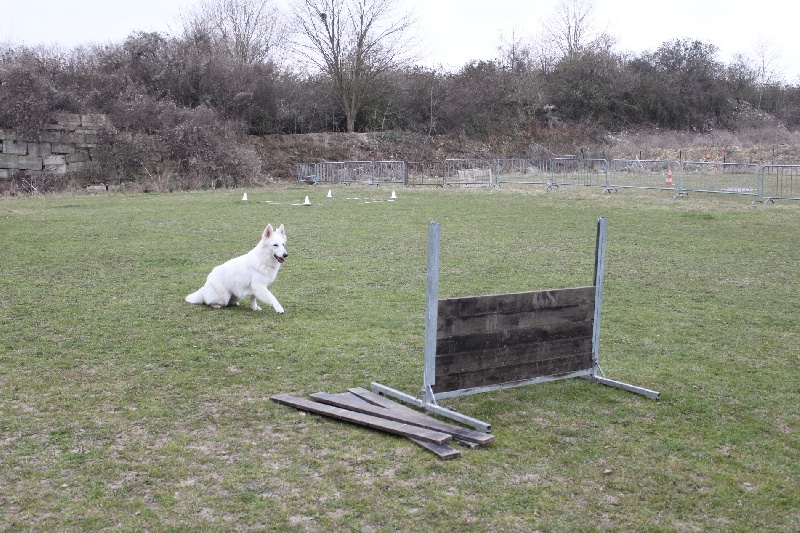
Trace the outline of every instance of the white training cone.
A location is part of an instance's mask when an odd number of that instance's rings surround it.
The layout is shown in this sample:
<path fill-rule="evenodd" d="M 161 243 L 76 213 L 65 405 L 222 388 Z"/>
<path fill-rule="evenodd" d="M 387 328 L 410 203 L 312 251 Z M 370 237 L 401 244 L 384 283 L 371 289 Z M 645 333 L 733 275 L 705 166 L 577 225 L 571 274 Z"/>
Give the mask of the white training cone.
<path fill-rule="evenodd" d="M 392 191 L 390 199 L 397 199 L 397 197 L 395 191 Z"/>
<path fill-rule="evenodd" d="M 309 199 L 309 196 L 306 196 L 304 201 L 303 205 L 311 205 L 311 203 Z"/>
<path fill-rule="evenodd" d="M 247 193 L 245 192 L 242 198 L 242 201 L 246 201 L 248 200 Z"/>
<path fill-rule="evenodd" d="M 330 190 L 329 189 L 326 197 L 328 198 L 332 198 L 332 191 Z"/>

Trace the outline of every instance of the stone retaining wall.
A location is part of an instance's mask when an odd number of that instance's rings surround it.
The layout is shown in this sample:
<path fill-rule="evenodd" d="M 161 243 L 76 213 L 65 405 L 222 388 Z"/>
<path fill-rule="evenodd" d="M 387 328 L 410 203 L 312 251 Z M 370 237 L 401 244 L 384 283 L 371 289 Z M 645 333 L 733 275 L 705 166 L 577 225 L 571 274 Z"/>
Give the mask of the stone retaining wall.
<path fill-rule="evenodd" d="M 108 123 L 105 115 L 95 114 L 82 115 L 61 113 L 57 115 L 55 123 L 47 126 L 35 141 L 21 137 L 13 132 L 0 130 L 0 179 L 7 179 L 22 171 L 31 178 L 39 178 L 47 175 L 60 176 L 90 170 L 93 163 L 93 155 L 99 141 L 100 130 Z"/>

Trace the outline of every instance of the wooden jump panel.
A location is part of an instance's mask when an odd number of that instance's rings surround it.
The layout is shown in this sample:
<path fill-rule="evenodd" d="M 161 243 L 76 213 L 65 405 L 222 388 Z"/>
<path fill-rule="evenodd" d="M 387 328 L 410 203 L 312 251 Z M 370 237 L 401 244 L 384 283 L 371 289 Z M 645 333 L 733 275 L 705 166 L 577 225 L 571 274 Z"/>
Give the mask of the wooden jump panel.
<path fill-rule="evenodd" d="M 437 393 L 524 381 L 539 377 L 565 375 L 578 371 L 592 368 L 592 344 L 595 286 L 588 287 L 447 299 L 438 301 L 435 385 L 431 388 Z"/>

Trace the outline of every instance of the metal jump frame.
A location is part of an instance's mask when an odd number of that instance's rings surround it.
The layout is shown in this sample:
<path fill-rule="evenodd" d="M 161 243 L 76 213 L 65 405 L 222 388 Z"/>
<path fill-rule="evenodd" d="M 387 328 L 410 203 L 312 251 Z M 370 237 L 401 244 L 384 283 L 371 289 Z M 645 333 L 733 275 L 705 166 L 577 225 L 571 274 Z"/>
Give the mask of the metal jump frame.
<path fill-rule="evenodd" d="M 592 367 L 574 372 L 567 375 L 538 377 L 528 380 L 463 390 L 434 393 L 432 387 L 435 383 L 435 366 L 438 308 L 438 294 L 439 258 L 441 234 L 439 223 L 431 221 L 429 225 L 426 301 L 426 312 L 424 342 L 424 361 L 423 384 L 421 391 L 416 397 L 375 382 L 371 384 L 373 391 L 405 402 L 486 432 L 491 431 L 491 424 L 465 415 L 438 405 L 437 400 L 441 399 L 559 380 L 579 377 L 655 399 L 661 396 L 659 392 L 606 378 L 599 364 L 600 322 L 602 303 L 606 242 L 607 218 L 598 218 L 597 230 L 594 281 L 595 291 L 595 303 L 593 319 L 592 350 Z"/>

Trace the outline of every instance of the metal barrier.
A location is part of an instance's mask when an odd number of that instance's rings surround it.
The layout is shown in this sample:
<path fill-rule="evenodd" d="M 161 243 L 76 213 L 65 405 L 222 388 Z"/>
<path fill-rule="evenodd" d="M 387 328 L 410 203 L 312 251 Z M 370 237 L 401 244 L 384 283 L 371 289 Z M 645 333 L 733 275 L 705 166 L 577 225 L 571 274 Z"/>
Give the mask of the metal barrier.
<path fill-rule="evenodd" d="M 444 185 L 449 186 L 457 185 L 466 186 L 490 186 L 494 185 L 494 176 L 495 172 L 494 167 L 495 159 L 446 159 L 444 163 Z"/>
<path fill-rule="evenodd" d="M 324 162 L 297 165 L 297 179 L 310 184 L 327 183 L 378 185 L 383 183 L 400 184 L 407 186 L 485 186 L 542 184 L 549 189 L 566 185 L 578 185 L 604 187 L 604 192 L 627 188 L 651 189 L 674 191 L 676 196 L 686 196 L 691 192 L 741 195 L 755 197 L 754 202 L 772 203 L 776 199 L 800 200 L 800 165 L 766 165 L 701 161 L 618 159 L 611 160 L 571 157 L 547 158 L 463 159 L 447 159 L 442 162 L 368 161 Z"/>
<path fill-rule="evenodd" d="M 550 185 L 551 177 L 551 159 L 547 158 L 508 158 L 508 159 L 495 159 L 496 183 L 498 186 L 502 184 L 521 185 Z"/>
<path fill-rule="evenodd" d="M 761 169 L 759 197 L 765 203 L 775 203 L 772 201 L 778 199 L 787 200 L 800 200 L 800 165 L 764 165 Z"/>
<path fill-rule="evenodd" d="M 760 177 L 759 165 L 755 164 L 726 163 L 714 162 L 694 162 L 688 161 L 683 163 L 682 183 L 680 193 L 684 195 L 695 192 L 742 195 L 760 197 L 760 189 L 759 185 Z"/>
<path fill-rule="evenodd" d="M 566 158 L 557 157 L 552 159 L 551 174 L 551 179 L 548 185 L 548 190 L 553 186 L 558 187 L 565 185 L 575 185 L 594 186 L 607 188 L 608 161 L 604 159 Z"/>
<path fill-rule="evenodd" d="M 406 162 L 406 173 L 405 186 L 433 186 L 444 187 L 445 174 L 444 163 L 440 161 L 434 162 Z"/>
<path fill-rule="evenodd" d="M 376 163 L 372 161 L 349 161 L 345 162 L 321 162 L 316 164 L 316 179 L 313 183 L 337 183 L 347 185 L 353 183 L 372 184 L 376 184 L 375 177 L 375 167 Z"/>
<path fill-rule="evenodd" d="M 320 162 L 316 164 L 316 178 L 315 183 L 338 183 L 342 182 L 346 175 L 345 163 L 339 162 Z"/>
<path fill-rule="evenodd" d="M 405 161 L 374 161 L 372 183 L 376 185 L 385 184 L 405 184 L 407 180 L 406 177 L 406 168 Z"/>
<path fill-rule="evenodd" d="M 317 183 L 317 164 L 312 163 L 312 164 L 302 163 L 297 165 L 297 180 L 313 184 Z"/>
<path fill-rule="evenodd" d="M 610 165 L 609 179 L 607 190 L 614 190 L 625 188 L 653 189 L 674 191 L 681 195 L 683 169 L 680 161 L 662 160 L 613 159 Z"/>
<path fill-rule="evenodd" d="M 340 182 L 342 184 L 348 185 L 354 182 L 364 184 L 374 184 L 374 162 L 370 161 L 351 161 L 342 163 L 342 172 Z"/>

